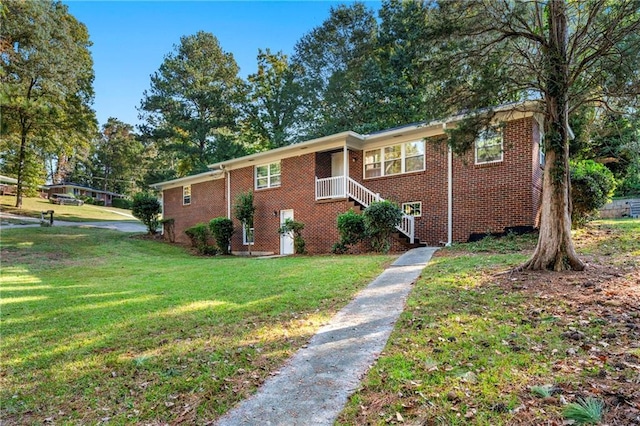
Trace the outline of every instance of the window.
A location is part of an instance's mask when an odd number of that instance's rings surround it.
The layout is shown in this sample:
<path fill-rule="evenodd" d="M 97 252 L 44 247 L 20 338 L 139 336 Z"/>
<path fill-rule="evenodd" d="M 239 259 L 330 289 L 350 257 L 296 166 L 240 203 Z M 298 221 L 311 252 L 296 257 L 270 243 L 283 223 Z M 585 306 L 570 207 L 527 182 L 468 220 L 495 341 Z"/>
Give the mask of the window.
<path fill-rule="evenodd" d="M 414 141 L 385 147 L 378 149 L 365 151 L 364 173 L 364 177 L 368 178 L 420 171 L 425 169 L 425 141 Z"/>
<path fill-rule="evenodd" d="M 503 137 L 501 129 L 487 129 L 480 133 L 475 142 L 475 164 L 481 164 L 486 163 L 499 162 L 503 160 Z"/>
<path fill-rule="evenodd" d="M 541 132 L 538 145 L 539 153 L 539 162 L 540 166 L 544 168 L 546 159 L 546 157 L 544 145 L 544 134 L 542 133 Z"/>
<path fill-rule="evenodd" d="M 422 207 L 422 202 L 411 202 L 407 203 L 403 203 L 402 206 L 402 210 L 404 214 L 411 216 L 417 217 L 421 217 Z"/>
<path fill-rule="evenodd" d="M 183 205 L 190 205 L 191 203 L 191 185 L 185 185 L 187 186 L 183 186 Z"/>
<path fill-rule="evenodd" d="M 242 231 L 243 241 L 243 245 L 253 245 L 254 243 L 254 229 L 253 227 L 248 229 L 247 228 L 243 222 Z"/>
<path fill-rule="evenodd" d="M 256 189 L 272 188 L 281 186 L 281 169 L 280 162 L 275 162 L 266 165 L 256 166 L 255 169 L 255 185 Z"/>

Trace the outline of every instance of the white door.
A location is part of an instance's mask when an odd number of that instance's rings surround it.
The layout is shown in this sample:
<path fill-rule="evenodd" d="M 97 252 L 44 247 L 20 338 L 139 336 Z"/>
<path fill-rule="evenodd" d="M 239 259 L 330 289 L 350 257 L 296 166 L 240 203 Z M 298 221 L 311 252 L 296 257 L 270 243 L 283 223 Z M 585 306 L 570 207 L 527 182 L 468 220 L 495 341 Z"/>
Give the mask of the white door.
<path fill-rule="evenodd" d="M 344 174 L 344 153 L 340 152 L 340 153 L 331 154 L 331 177 L 341 176 L 345 175 Z"/>
<path fill-rule="evenodd" d="M 280 246 L 280 254 L 285 255 L 294 254 L 294 244 L 293 235 L 292 231 L 281 235 Z M 286 219 L 294 219 L 294 210 L 280 210 L 280 218 L 281 226 L 285 223 Z"/>

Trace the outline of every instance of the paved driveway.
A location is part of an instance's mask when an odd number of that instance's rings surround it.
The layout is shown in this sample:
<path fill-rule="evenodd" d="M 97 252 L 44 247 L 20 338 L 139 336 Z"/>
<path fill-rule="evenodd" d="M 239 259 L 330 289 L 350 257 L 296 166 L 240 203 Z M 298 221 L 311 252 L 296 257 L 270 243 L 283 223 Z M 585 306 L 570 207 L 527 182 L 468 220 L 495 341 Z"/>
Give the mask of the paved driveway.
<path fill-rule="evenodd" d="M 147 231 L 147 228 L 140 221 L 108 221 L 86 222 L 73 222 L 54 220 L 54 226 L 70 226 L 90 228 L 98 228 L 116 230 L 123 232 L 134 232 L 138 233 Z M 39 226 L 40 220 L 35 218 L 19 216 L 2 212 L 0 212 L 0 229 L 11 229 L 29 227 Z M 24 224 L 14 224 L 3 221 L 3 219 L 21 220 Z"/>

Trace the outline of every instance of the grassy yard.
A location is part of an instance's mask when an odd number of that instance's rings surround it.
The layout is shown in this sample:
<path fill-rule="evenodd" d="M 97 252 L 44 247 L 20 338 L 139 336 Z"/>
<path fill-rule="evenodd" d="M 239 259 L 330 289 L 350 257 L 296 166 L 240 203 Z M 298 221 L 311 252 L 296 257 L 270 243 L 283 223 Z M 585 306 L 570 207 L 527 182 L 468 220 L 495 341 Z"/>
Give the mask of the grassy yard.
<path fill-rule="evenodd" d="M 604 403 L 603 423 L 624 425 L 640 423 L 640 220 L 599 221 L 576 233 L 575 239 L 580 252 L 589 263 L 588 271 L 559 273 L 545 272 L 502 273 L 526 259 L 535 245 L 535 237 L 510 237 L 460 245 L 438 252 L 419 280 L 384 352 L 340 417 L 338 424 L 379 424 L 466 425 L 560 424 L 572 418 L 566 410 L 581 399 Z"/>
<path fill-rule="evenodd" d="M 16 200 L 15 196 L 0 196 L 0 211 L 28 217 L 40 218 L 41 211 L 54 210 L 54 219 L 59 220 L 77 222 L 102 221 L 131 221 L 136 219 L 132 217 L 131 211 L 117 208 L 91 205 L 85 204 L 81 206 L 61 205 L 52 204 L 48 200 L 40 198 L 24 197 L 22 208 L 18 209 L 14 207 Z"/>
<path fill-rule="evenodd" d="M 0 280 L 2 319 L 0 398 L 2 424 L 94 424 L 107 421 L 111 424 L 158 424 L 171 423 L 204 424 L 228 410 L 233 404 L 249 395 L 323 324 L 391 261 L 391 256 L 296 257 L 264 259 L 222 257 L 206 258 L 190 256 L 180 248 L 157 242 L 132 238 L 126 234 L 105 230 L 66 228 L 32 228 L 2 231 L 2 274 Z"/>

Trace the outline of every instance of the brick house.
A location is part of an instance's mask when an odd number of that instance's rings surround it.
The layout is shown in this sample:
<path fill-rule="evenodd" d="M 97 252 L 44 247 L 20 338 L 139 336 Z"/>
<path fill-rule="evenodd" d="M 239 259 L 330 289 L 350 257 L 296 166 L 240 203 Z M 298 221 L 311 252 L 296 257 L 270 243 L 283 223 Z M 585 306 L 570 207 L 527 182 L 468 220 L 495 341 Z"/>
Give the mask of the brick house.
<path fill-rule="evenodd" d="M 530 229 L 534 227 L 541 196 L 542 165 L 544 157 L 540 152 L 541 126 L 534 112 L 521 107 L 501 106 L 496 116 L 497 130 L 487 131 L 476 141 L 474 150 L 463 156 L 452 155 L 446 143 L 445 128 L 455 126 L 462 116 L 424 124 L 405 126 L 365 135 L 349 131 L 210 165 L 207 172 L 152 185 L 162 193 L 163 218 L 173 218 L 176 241 L 186 242 L 185 228 L 221 216 L 232 218 L 237 229 L 231 242 L 233 252 L 246 252 L 250 243 L 252 252 L 288 254 L 293 252 L 292 237 L 279 235 L 278 228 L 287 217 L 306 224 L 303 233 L 309 253 L 327 253 L 339 238 L 336 223 L 337 216 L 353 207 L 364 207 L 379 198 L 395 201 L 405 212 L 393 249 L 397 250 L 417 244 L 439 245 L 466 241 L 487 233 L 502 233 L 510 229 Z M 238 193 L 253 191 L 256 209 L 253 234 L 247 235 L 233 215 L 232 208 Z"/>
<path fill-rule="evenodd" d="M 68 182 L 58 184 L 54 184 L 45 186 L 49 197 L 54 194 L 72 194 L 77 197 L 90 197 L 96 200 L 104 202 L 104 206 L 111 206 L 114 198 L 124 198 L 124 195 L 85 186 L 80 184 Z"/>

